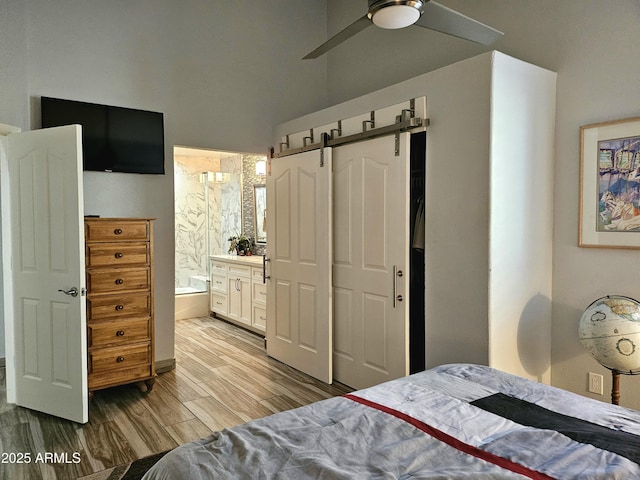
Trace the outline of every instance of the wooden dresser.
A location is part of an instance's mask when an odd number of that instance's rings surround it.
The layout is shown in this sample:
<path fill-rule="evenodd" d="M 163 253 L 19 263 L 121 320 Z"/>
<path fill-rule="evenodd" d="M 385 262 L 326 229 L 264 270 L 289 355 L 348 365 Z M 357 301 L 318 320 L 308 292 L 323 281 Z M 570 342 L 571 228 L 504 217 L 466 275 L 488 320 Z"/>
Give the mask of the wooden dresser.
<path fill-rule="evenodd" d="M 85 244 L 87 299 L 88 371 L 88 384 L 90 395 L 96 390 L 144 380 L 148 391 L 152 389 L 155 379 L 154 349 L 153 272 L 153 220 L 146 218 L 85 218 Z"/>

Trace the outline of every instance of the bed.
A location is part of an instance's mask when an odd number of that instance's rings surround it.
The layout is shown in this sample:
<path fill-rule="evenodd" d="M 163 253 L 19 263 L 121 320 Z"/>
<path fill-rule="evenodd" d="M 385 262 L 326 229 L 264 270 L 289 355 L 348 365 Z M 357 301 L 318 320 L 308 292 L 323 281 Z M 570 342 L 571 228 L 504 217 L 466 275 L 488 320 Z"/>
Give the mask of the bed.
<path fill-rule="evenodd" d="M 640 478 L 640 412 L 586 398 L 483 366 L 452 363 L 369 388 L 270 416 L 215 433 L 206 438 L 181 446 L 170 452 L 145 475 L 145 480 L 192 479 L 437 479 L 623 479 Z"/>

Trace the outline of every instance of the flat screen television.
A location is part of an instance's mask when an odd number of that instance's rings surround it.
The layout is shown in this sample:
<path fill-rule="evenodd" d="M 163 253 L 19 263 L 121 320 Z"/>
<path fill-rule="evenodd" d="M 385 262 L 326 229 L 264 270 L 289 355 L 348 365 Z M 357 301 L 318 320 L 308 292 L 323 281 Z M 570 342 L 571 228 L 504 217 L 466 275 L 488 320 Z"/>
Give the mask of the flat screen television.
<path fill-rule="evenodd" d="M 75 124 L 80 124 L 82 128 L 83 158 L 83 169 L 89 171 L 99 171 L 150 174 L 164 174 L 164 137 L 162 113 L 48 97 L 41 97 L 41 115 L 43 128 Z"/>

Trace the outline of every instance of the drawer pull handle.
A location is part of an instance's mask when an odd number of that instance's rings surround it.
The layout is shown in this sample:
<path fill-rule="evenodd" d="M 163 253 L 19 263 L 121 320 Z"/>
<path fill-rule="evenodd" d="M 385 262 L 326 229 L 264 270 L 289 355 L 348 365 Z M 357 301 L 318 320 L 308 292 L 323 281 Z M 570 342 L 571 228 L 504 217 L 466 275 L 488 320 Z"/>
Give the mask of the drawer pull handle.
<path fill-rule="evenodd" d="M 123 233 L 122 229 L 118 228 L 117 227 L 114 231 L 114 234 L 117 235 L 121 235 Z"/>
<path fill-rule="evenodd" d="M 122 285 L 124 282 L 125 281 L 121 278 L 119 278 L 115 280 L 115 284 L 118 285 Z"/>
<path fill-rule="evenodd" d="M 119 363 L 123 362 L 126 359 L 122 356 L 118 356 L 120 357 L 117 357 L 116 362 Z"/>
<path fill-rule="evenodd" d="M 122 330 L 120 330 L 116 332 L 116 336 L 120 337 L 125 335 L 125 332 Z"/>
<path fill-rule="evenodd" d="M 118 311 L 122 311 L 124 309 L 124 305 L 123 304 L 119 304 L 115 306 L 115 310 Z"/>
<path fill-rule="evenodd" d="M 119 259 L 123 257 L 123 253 L 121 252 L 116 252 L 114 255 L 116 259 Z"/>

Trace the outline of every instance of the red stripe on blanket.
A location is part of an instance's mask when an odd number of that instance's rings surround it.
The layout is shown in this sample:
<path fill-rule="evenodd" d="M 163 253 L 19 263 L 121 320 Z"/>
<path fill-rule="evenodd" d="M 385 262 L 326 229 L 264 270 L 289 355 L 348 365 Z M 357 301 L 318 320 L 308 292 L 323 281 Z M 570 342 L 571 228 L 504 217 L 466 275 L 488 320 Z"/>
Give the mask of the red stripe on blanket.
<path fill-rule="evenodd" d="M 346 394 L 344 397 L 356 402 L 392 415 L 414 426 L 434 438 L 460 451 L 491 463 L 503 468 L 514 472 L 535 480 L 555 480 L 547 475 L 528 468 L 522 465 L 512 461 L 463 442 L 448 434 L 409 415 L 389 407 L 357 396 L 352 394 Z"/>

